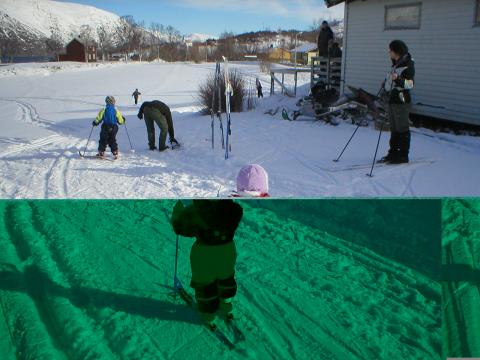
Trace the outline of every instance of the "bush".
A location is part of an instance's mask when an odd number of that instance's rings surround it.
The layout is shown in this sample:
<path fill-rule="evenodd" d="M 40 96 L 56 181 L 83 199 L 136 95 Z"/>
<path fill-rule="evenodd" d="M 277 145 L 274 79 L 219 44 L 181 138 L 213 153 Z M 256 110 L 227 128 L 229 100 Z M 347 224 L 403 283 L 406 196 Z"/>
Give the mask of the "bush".
<path fill-rule="evenodd" d="M 246 94 L 245 89 L 245 79 L 237 70 L 233 69 L 229 71 L 229 76 L 233 91 L 233 94 L 231 100 L 231 112 L 242 112 L 244 99 Z M 207 78 L 204 84 L 200 85 L 199 92 L 199 98 L 202 108 L 201 112 L 204 114 L 210 114 L 210 110 L 212 106 L 212 100 L 215 91 L 215 102 L 213 108 L 216 113 L 218 106 L 218 89 L 215 89 L 215 85 L 214 72 L 207 77 Z M 222 112 L 226 112 L 226 100 L 225 93 L 226 89 L 224 71 L 222 71 L 220 80 L 221 108 Z"/>

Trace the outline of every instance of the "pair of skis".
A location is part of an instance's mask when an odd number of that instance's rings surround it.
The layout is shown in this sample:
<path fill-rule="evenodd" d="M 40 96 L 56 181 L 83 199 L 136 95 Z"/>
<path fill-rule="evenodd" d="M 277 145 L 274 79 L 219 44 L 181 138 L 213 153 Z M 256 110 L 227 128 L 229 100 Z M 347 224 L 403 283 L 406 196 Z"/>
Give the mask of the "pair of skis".
<path fill-rule="evenodd" d="M 233 94 L 233 89 L 230 80 L 229 74 L 228 59 L 223 56 L 225 72 L 224 70 L 226 90 L 225 94 L 226 98 L 226 113 L 227 129 L 226 133 L 225 152 L 225 159 L 229 159 L 229 154 L 231 151 L 231 139 L 230 141 L 231 133 L 231 98 Z"/>
<path fill-rule="evenodd" d="M 221 76 L 221 67 L 219 62 L 217 62 L 216 67 L 214 79 L 214 88 L 212 96 L 211 116 L 212 120 L 211 122 L 212 142 L 212 150 L 215 146 L 215 133 L 214 129 L 215 123 L 215 116 L 218 118 L 220 126 L 222 146 L 222 149 L 225 149 L 224 133 L 221 106 L 222 102 L 221 97 L 221 80 L 220 82 Z M 216 96 L 218 100 L 218 104 L 216 114 L 214 109 Z"/>
<path fill-rule="evenodd" d="M 226 324 L 229 330 L 233 333 L 234 339 L 233 341 L 228 338 L 223 331 L 216 326 L 211 324 L 205 324 L 203 325 L 209 334 L 211 335 L 230 350 L 234 350 L 236 347 L 236 343 L 237 343 L 246 339 L 240 329 L 238 328 L 233 319 L 226 319 Z M 186 304 L 196 312 L 198 312 L 197 305 L 195 300 L 184 288 L 178 277 L 175 277 L 174 282 L 174 288 L 175 294 L 179 296 Z"/>
<path fill-rule="evenodd" d="M 82 154 L 80 150 L 79 152 L 79 156 L 82 158 L 87 159 L 93 159 L 109 161 L 113 162 L 117 160 L 118 160 L 118 156 L 111 158 L 110 158 L 103 156 L 89 155 L 85 155 L 85 153 Z"/>

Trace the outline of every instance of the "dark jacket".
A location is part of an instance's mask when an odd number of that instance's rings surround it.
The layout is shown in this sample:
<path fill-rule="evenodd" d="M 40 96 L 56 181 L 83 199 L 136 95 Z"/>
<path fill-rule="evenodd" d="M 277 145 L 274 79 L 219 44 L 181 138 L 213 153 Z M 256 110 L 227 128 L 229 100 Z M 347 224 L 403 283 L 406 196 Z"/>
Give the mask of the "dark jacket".
<path fill-rule="evenodd" d="M 182 202 L 177 202 L 173 212 L 171 221 L 175 232 L 180 235 L 188 237 L 195 237 L 198 243 L 210 246 L 223 245 L 233 241 L 235 232 L 243 216 L 243 211 L 242 207 L 231 200 L 194 200 L 192 205 L 183 208 Z"/>
<path fill-rule="evenodd" d="M 399 60 L 397 62 L 393 61 L 392 68 L 392 73 L 395 71 L 401 70 L 397 79 L 393 82 L 392 87 L 389 98 L 389 104 L 411 104 L 412 100 L 410 90 L 414 87 L 415 69 L 415 65 L 413 60 L 410 54 L 407 54 Z M 390 91 L 390 88 L 385 90 Z"/>
<path fill-rule="evenodd" d="M 327 57 L 328 56 L 328 52 L 329 42 L 330 41 L 334 39 L 334 34 L 330 27 L 326 27 L 328 28 L 322 29 L 321 28 L 320 32 L 318 36 L 318 42 L 317 40 L 318 46 L 319 56 Z"/>
<path fill-rule="evenodd" d="M 172 115 L 169 107 L 164 103 L 160 101 L 156 100 L 148 102 L 144 102 L 141 106 L 139 111 L 138 116 L 141 120 L 143 117 L 144 109 L 147 107 L 151 107 L 155 108 L 161 112 L 165 117 L 167 121 L 170 139 L 174 139 L 174 129 Z"/>
<path fill-rule="evenodd" d="M 132 96 L 136 98 L 138 98 L 141 93 L 137 90 L 133 92 Z"/>
<path fill-rule="evenodd" d="M 342 49 L 341 51 L 340 47 L 332 47 L 329 51 L 330 57 L 333 58 L 341 58 L 342 56 Z"/>

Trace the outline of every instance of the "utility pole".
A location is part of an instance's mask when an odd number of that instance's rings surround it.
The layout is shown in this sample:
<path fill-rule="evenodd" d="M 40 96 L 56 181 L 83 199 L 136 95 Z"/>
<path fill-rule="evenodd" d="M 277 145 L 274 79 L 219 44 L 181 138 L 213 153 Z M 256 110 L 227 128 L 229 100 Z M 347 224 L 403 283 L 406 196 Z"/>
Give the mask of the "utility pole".
<path fill-rule="evenodd" d="M 208 38 L 205 42 L 205 60 L 207 64 L 208 62 Z"/>
<path fill-rule="evenodd" d="M 294 63 L 295 69 L 296 71 L 297 67 L 297 40 L 299 35 L 303 34 L 303 32 L 300 32 L 295 35 L 295 52 L 294 57 L 295 65 Z"/>

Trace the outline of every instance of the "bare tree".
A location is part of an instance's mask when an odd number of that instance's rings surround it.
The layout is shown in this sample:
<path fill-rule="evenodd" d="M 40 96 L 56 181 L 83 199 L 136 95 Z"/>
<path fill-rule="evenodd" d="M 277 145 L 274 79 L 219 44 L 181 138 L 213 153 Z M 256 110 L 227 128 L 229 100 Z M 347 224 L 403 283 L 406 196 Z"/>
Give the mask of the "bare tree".
<path fill-rule="evenodd" d="M 157 60 L 161 59 L 160 58 L 160 51 L 161 47 L 165 42 L 164 36 L 165 32 L 165 27 L 161 24 L 153 22 L 150 26 L 149 38 L 150 46 L 156 50 Z"/>
<path fill-rule="evenodd" d="M 58 53 L 62 50 L 64 46 L 63 41 L 61 34 L 61 32 L 58 26 L 58 24 L 54 23 L 52 24 L 50 29 L 51 35 L 46 39 L 45 44 L 47 51 L 49 54 L 53 54 L 58 57 Z"/>
<path fill-rule="evenodd" d="M 119 47 L 121 51 L 125 51 L 128 55 L 135 47 L 136 35 L 136 27 L 137 25 L 133 17 L 129 15 L 127 16 L 121 16 L 119 23 L 116 28 L 116 33 L 119 43 Z"/>
<path fill-rule="evenodd" d="M 230 32 L 225 32 L 220 35 L 218 51 L 219 52 L 219 56 L 224 56 L 233 61 L 236 57 L 236 42 L 234 33 Z"/>
<path fill-rule="evenodd" d="M 95 42 L 93 28 L 88 25 L 82 25 L 80 31 L 79 38 L 81 39 L 85 46 L 85 48 L 87 52 L 86 61 L 89 62 L 89 58 L 88 54 L 89 52 L 89 47 L 91 47 Z"/>
<path fill-rule="evenodd" d="M 172 26 L 170 25 L 165 28 L 165 31 L 167 39 L 167 48 L 169 53 L 170 61 L 172 61 L 176 60 L 177 51 L 179 42 L 181 41 L 181 35 L 179 31 Z"/>
<path fill-rule="evenodd" d="M 105 56 L 107 52 L 111 51 L 111 50 L 113 46 L 113 38 L 111 32 L 107 30 L 103 24 L 97 28 L 97 31 L 98 47 L 101 53 L 101 57 L 104 62 L 106 60 L 106 56 Z"/>
<path fill-rule="evenodd" d="M 0 63 L 2 62 L 2 58 L 8 59 L 7 62 L 12 62 L 14 55 L 18 52 L 21 47 L 20 42 L 19 44 L 18 38 L 14 37 L 14 33 L 8 33 L 2 29 L 2 33 L 0 35 Z"/>

